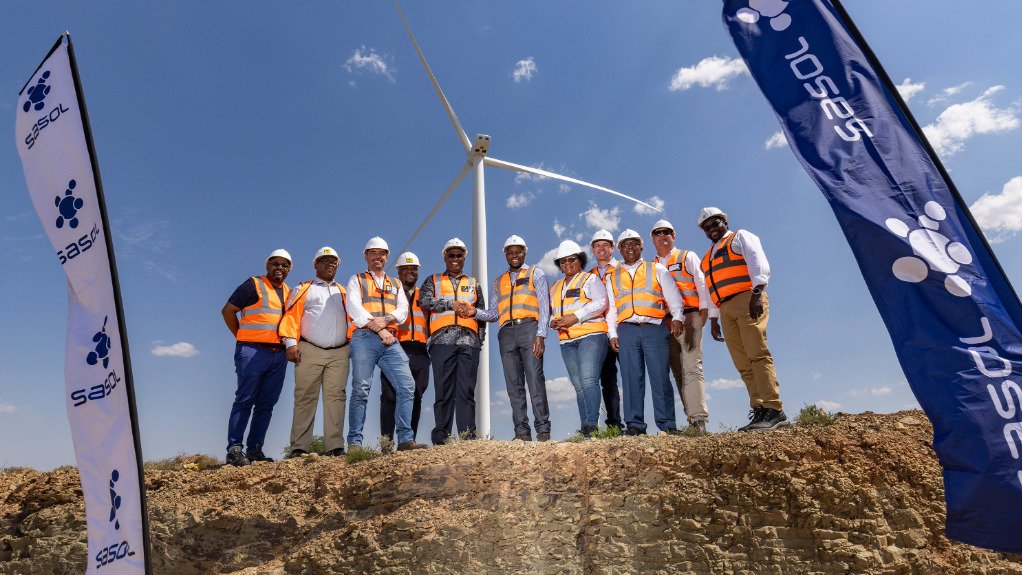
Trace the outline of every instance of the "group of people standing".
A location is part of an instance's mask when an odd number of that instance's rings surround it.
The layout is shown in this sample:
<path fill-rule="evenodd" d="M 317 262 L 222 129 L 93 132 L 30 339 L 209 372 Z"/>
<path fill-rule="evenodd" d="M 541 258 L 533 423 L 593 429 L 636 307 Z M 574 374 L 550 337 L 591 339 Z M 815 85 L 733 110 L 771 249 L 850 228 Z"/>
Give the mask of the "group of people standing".
<path fill-rule="evenodd" d="M 702 362 L 702 329 L 709 318 L 712 338 L 725 343 L 750 395 L 750 422 L 740 430 L 770 430 L 786 425 L 772 359 L 766 343 L 768 263 L 758 237 L 745 230 L 730 231 L 725 213 L 713 207 L 701 210 L 697 224 L 714 244 L 703 257 L 675 247 L 675 229 L 666 219 L 655 223 L 649 235 L 657 254 L 650 262 L 643 258 L 643 236 L 628 228 L 615 239 L 609 231 L 597 230 L 589 244 L 597 262 L 590 269 L 586 250 L 568 239 L 557 248 L 554 261 L 563 275 L 551 285 L 543 270 L 525 263 L 528 247 L 523 238 L 512 234 L 503 245 L 508 268 L 489 287 L 489 306 L 478 281 L 463 272 L 468 246 L 454 237 L 441 248 L 445 270 L 419 281 L 419 258 L 409 251 L 398 256 L 396 279 L 385 274 L 390 248 L 381 237 L 370 238 L 363 251 L 367 269 L 342 285 L 334 280 L 341 259 L 331 247 L 320 248 L 312 259 L 316 277 L 291 289 L 284 283 L 293 263 L 287 251 L 276 250 L 266 259 L 266 274 L 249 278 L 237 288 L 221 311 L 225 322 L 236 338 L 235 363 L 238 381 L 228 427 L 227 463 L 241 466 L 253 461 L 272 461 L 263 451 L 266 430 L 282 388 L 287 361 L 295 363 L 295 398 L 288 458 L 311 452 L 313 424 L 321 393 L 324 406 L 324 447 L 327 455 L 343 455 L 346 446 L 361 446 L 369 392 L 376 367 L 381 371 L 380 436 L 396 437 L 398 451 L 426 448 L 416 440 L 422 398 L 433 370 L 435 423 L 430 439 L 434 445 L 445 443 L 455 427 L 461 437 L 475 438 L 475 387 L 486 323 L 495 323 L 516 440 L 549 441 L 551 427 L 543 364 L 548 330 L 556 331 L 561 355 L 576 394 L 582 436 L 589 437 L 597 430 L 601 399 L 606 413 L 605 425 L 618 427 L 626 435 L 645 435 L 644 406 L 648 374 L 656 428 L 670 434 L 679 433 L 669 373 L 673 373 L 690 428 L 705 433 L 708 416 Z M 347 404 L 348 432 L 344 437 L 344 411 Z M 531 403 L 534 421 L 530 427 L 528 407 Z M 346 396 L 350 370 L 351 398 Z M 622 261 L 612 257 L 616 246 Z"/>

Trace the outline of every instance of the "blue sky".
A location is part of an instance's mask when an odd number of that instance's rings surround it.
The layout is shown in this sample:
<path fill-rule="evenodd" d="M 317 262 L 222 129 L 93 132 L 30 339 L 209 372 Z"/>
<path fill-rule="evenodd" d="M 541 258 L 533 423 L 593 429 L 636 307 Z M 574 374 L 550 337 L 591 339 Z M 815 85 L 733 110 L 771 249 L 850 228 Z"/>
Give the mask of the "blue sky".
<path fill-rule="evenodd" d="M 312 276 L 311 256 L 320 245 L 331 245 L 342 254 L 341 278 L 364 269 L 361 250 L 370 235 L 383 235 L 395 250 L 405 242 L 464 163 L 463 152 L 390 2 L 285 3 L 143 2 L 83 3 L 42 1 L 7 5 L 0 27 L 0 117 L 6 115 L 6 144 L 0 147 L 0 252 L 6 272 L 0 285 L 7 335 L 0 350 L 0 436 L 10 438 L 0 452 L 0 464 L 49 468 L 74 461 L 63 394 L 66 283 L 31 205 L 13 141 L 17 92 L 61 31 L 72 31 L 99 156 L 123 291 L 145 458 L 154 459 L 192 451 L 221 455 L 234 386 L 233 341 L 218 312 L 233 289 L 276 247 L 286 247 L 297 260 L 288 281 L 292 285 Z M 730 214 L 732 226 L 759 234 L 772 265 L 770 342 L 789 416 L 808 402 L 843 411 L 894 411 L 915 406 L 888 337 L 829 206 L 778 135 L 778 122 L 742 65 L 720 21 L 719 2 L 650 1 L 639 4 L 603 1 L 427 2 L 409 0 L 403 5 L 417 39 L 468 134 L 492 135 L 491 155 L 504 160 L 549 169 L 662 204 L 678 229 L 679 246 L 704 252 L 709 244 L 693 223 L 699 207 L 716 204 Z M 926 129 L 1016 287 L 1022 282 L 1022 169 L 1017 162 L 1022 143 L 1022 71 L 1017 64 L 1022 3 L 904 0 L 849 3 L 849 11 Z M 504 269 L 500 244 L 512 232 L 529 241 L 529 263 L 537 263 L 565 237 L 588 239 L 597 226 L 648 232 L 656 217 L 598 191 L 486 169 L 490 276 Z M 723 345 L 704 338 L 711 430 L 744 422 L 748 399 Z M 452 235 L 471 238 L 471 187 L 464 183 L 413 246 L 427 274 L 441 269 L 440 246 Z M 559 352 L 551 341 L 546 358 L 555 439 L 578 428 L 577 408 Z M 494 436 L 510 440 L 512 429 L 498 354 L 491 361 Z M 286 445 L 292 402 L 291 369 L 268 435 L 267 452 L 280 453 Z M 427 438 L 433 412 L 426 410 L 419 435 Z M 378 419 L 370 415 L 367 439 L 372 442 Z M 375 386 L 369 413 L 379 404 Z"/>

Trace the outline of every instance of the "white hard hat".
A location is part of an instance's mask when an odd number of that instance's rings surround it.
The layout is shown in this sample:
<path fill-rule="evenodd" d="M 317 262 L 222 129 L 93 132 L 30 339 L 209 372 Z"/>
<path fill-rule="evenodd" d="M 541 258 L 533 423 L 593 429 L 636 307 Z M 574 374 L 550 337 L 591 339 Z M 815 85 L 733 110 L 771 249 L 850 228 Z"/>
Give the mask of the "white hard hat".
<path fill-rule="evenodd" d="M 584 252 L 580 246 L 575 241 L 569 240 L 563 240 L 556 250 L 554 260 L 556 264 L 561 258 L 573 255 L 576 255 Z"/>
<path fill-rule="evenodd" d="M 276 249 L 267 257 L 265 262 L 268 263 L 271 258 L 276 257 L 281 257 L 288 260 L 289 263 L 294 263 L 290 255 L 286 250 L 282 249 Z"/>
<path fill-rule="evenodd" d="M 606 241 L 614 243 L 614 239 L 612 233 L 605 229 L 600 229 L 593 234 L 590 244 L 592 246 L 595 242 L 600 241 Z"/>
<path fill-rule="evenodd" d="M 665 228 L 675 232 L 674 226 L 666 219 L 661 219 L 654 223 L 651 229 L 651 233 L 658 229 Z"/>
<path fill-rule="evenodd" d="M 626 229 L 619 234 L 617 241 L 618 244 L 627 239 L 638 239 L 642 242 L 642 238 L 640 234 L 634 230 L 630 229 Z"/>
<path fill-rule="evenodd" d="M 368 240 L 365 246 L 364 251 L 368 251 L 370 249 L 381 249 L 385 250 L 389 253 L 389 247 L 386 241 L 380 237 L 374 236 Z"/>
<path fill-rule="evenodd" d="M 505 241 L 503 247 L 504 250 L 511 246 L 519 246 L 524 247 L 527 253 L 527 245 L 524 239 L 517 235 L 510 235 Z"/>
<path fill-rule="evenodd" d="M 443 247 L 442 252 L 442 256 L 446 255 L 447 250 L 454 247 L 461 248 L 467 252 L 467 247 L 465 243 L 459 238 L 455 237 L 447 241 Z"/>
<path fill-rule="evenodd" d="M 403 252 L 398 258 L 397 263 L 397 267 L 406 266 L 421 266 L 418 258 L 415 253 L 409 252 Z"/>
<path fill-rule="evenodd" d="M 340 260 L 339 256 L 336 251 L 332 248 L 327 246 L 323 246 L 315 253 L 313 264 L 320 258 L 324 256 L 332 256 Z"/>
<path fill-rule="evenodd" d="M 706 220 L 716 216 L 723 218 L 726 222 L 728 216 L 718 208 L 714 207 L 705 207 L 700 210 L 697 222 L 697 226 L 701 226 Z"/>

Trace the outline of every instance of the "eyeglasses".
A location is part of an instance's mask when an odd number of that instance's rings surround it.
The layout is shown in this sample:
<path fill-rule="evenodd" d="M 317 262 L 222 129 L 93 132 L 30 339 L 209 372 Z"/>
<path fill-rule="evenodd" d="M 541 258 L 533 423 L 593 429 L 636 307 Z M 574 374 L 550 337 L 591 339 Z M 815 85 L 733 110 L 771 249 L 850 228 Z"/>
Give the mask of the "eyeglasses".
<path fill-rule="evenodd" d="M 447 253 L 446 255 L 445 253 L 445 258 L 450 259 L 464 259 L 465 255 L 466 254 L 460 253 Z"/>
<path fill-rule="evenodd" d="M 574 255 L 570 255 L 572 256 L 568 256 L 561 258 L 560 259 L 560 264 L 571 263 L 575 263 L 579 261 L 578 257 Z"/>
<path fill-rule="evenodd" d="M 637 247 L 641 246 L 641 241 L 634 239 L 628 239 L 630 240 L 625 240 L 620 243 L 618 247 Z"/>
<path fill-rule="evenodd" d="M 656 229 L 658 230 L 652 230 L 651 235 L 655 237 L 665 235 L 670 235 L 674 232 L 673 231 L 668 229 Z"/>
<path fill-rule="evenodd" d="M 290 262 L 270 262 L 268 263 L 269 267 L 277 267 L 288 268 L 292 267 Z"/>

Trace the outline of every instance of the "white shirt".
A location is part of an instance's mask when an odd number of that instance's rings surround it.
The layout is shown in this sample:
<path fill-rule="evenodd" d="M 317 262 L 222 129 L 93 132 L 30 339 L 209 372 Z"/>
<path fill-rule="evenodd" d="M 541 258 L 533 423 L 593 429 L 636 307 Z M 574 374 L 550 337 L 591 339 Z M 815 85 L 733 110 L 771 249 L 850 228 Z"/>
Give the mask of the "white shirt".
<path fill-rule="evenodd" d="M 607 289 L 596 274 L 590 274 L 581 287 L 582 292 L 591 300 L 570 315 L 575 315 L 580 323 L 597 316 L 607 308 L 608 298 Z M 561 299 L 551 296 L 550 301 L 552 312 L 558 312 L 556 308 Z M 564 281 L 561 290 L 561 298 L 563 298 L 568 289 L 569 281 Z M 573 340 L 559 341 L 562 345 L 571 341 L 576 341 L 583 338 L 577 338 Z M 594 333 L 582 337 L 590 337 Z"/>
<path fill-rule="evenodd" d="M 710 300 L 709 291 L 706 285 L 705 277 L 701 269 L 701 258 L 693 251 L 689 249 L 683 263 L 685 271 L 693 277 L 699 299 L 699 309 L 708 309 L 708 303 Z M 666 261 L 670 259 L 679 248 L 675 247 L 666 257 L 657 256 L 654 261 L 666 265 Z"/>
<path fill-rule="evenodd" d="M 613 256 L 607 264 L 601 264 L 597 261 L 596 272 L 601 278 L 605 278 L 609 266 L 618 267 L 620 266 L 620 262 L 615 258 Z"/>
<path fill-rule="evenodd" d="M 347 341 L 347 321 L 340 284 L 335 281 L 328 282 L 316 277 L 306 292 L 304 310 L 300 323 L 301 338 L 319 347 L 330 348 L 341 346 Z M 297 340 L 290 338 L 282 338 L 282 342 L 286 348 L 297 345 Z M 293 289 L 291 298 L 298 298 L 299 290 Z M 288 306 L 293 303 L 293 299 L 289 299 Z"/>
<path fill-rule="evenodd" d="M 363 328 L 374 317 L 364 308 L 361 296 L 360 273 L 350 277 L 347 288 L 347 297 L 348 313 L 357 328 Z M 395 279 L 391 286 L 397 293 L 397 309 L 388 312 L 395 320 L 397 324 L 403 323 L 408 316 L 408 302 L 402 284 Z M 386 275 L 382 274 L 378 276 L 370 272 L 378 287 L 382 289 Z"/>
<path fill-rule="evenodd" d="M 670 313 L 676 321 L 684 321 L 683 307 L 680 293 L 674 279 L 662 264 L 654 263 L 654 267 Z M 604 281 L 608 299 L 608 307 L 607 316 L 609 337 L 612 339 L 617 337 L 618 317 L 615 298 L 612 286 L 614 279 L 613 275 L 608 274 Z M 624 322 L 640 324 L 647 323 L 658 324 L 663 323 L 661 319 L 634 314 Z M 635 270 L 645 261 L 641 258 L 632 265 L 622 264 L 617 269 L 624 269 L 630 276 L 634 276 Z"/>
<path fill-rule="evenodd" d="M 754 234 L 745 230 L 739 230 L 735 231 L 729 230 L 711 249 L 715 253 L 731 235 L 735 236 L 730 248 L 737 254 L 742 255 L 746 262 L 753 287 L 768 285 L 770 277 L 770 267 L 759 238 Z M 719 310 L 712 300 L 708 302 L 708 317 L 713 318 L 719 317 Z"/>

